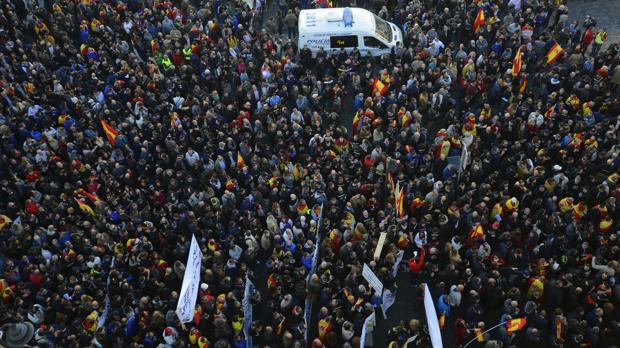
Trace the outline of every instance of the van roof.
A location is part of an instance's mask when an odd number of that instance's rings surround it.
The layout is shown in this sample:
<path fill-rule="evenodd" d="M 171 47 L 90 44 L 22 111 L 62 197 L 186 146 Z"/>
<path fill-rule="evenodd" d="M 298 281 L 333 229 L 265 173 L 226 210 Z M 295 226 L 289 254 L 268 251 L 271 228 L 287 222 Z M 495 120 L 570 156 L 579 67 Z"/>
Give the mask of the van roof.
<path fill-rule="evenodd" d="M 341 32 L 345 27 L 345 23 L 344 18 L 345 10 L 350 13 L 353 21 L 351 26 L 345 28 L 350 28 L 351 31 L 375 31 L 375 23 L 374 14 L 367 10 L 359 8 L 322 8 L 318 9 L 301 10 L 299 17 L 299 29 L 307 33 L 334 33 Z"/>

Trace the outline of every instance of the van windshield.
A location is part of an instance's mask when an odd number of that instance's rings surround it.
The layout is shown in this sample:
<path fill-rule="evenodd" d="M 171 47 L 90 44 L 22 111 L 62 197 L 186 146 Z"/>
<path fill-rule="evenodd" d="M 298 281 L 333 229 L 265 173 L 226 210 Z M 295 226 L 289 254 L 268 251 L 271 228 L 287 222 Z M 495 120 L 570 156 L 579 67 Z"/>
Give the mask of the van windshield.
<path fill-rule="evenodd" d="M 392 41 L 392 30 L 388 22 L 385 21 L 379 17 L 375 15 L 374 16 L 375 19 L 376 35 L 388 43 Z"/>

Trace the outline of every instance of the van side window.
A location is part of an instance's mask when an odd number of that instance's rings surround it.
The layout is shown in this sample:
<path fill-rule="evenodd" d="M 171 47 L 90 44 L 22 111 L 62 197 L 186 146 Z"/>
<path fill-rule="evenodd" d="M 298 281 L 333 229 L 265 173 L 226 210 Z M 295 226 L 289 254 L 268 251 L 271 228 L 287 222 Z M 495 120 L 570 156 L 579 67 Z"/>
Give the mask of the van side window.
<path fill-rule="evenodd" d="M 330 46 L 332 49 L 335 48 L 342 48 L 357 47 L 358 45 L 358 37 L 355 35 L 351 35 L 349 36 L 334 36 L 330 37 Z"/>
<path fill-rule="evenodd" d="M 383 49 L 388 47 L 383 43 L 374 37 L 368 36 L 364 36 L 364 45 L 367 47 L 374 48 L 378 48 Z"/>

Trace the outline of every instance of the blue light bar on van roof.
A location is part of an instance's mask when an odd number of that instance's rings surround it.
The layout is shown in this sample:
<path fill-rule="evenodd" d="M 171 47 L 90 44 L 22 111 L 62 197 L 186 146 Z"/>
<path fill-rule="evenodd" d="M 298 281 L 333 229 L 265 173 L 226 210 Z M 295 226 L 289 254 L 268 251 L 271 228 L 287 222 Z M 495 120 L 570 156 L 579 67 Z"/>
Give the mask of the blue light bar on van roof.
<path fill-rule="evenodd" d="M 352 12 L 350 8 L 345 8 L 343 11 L 343 18 L 344 26 L 347 27 L 352 27 L 353 23 L 353 19 Z"/>

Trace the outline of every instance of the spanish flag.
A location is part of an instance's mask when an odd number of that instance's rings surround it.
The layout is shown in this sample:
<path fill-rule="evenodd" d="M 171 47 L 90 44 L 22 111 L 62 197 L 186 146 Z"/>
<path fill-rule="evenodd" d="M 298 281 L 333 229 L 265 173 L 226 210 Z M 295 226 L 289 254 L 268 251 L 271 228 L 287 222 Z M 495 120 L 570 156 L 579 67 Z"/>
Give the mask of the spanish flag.
<path fill-rule="evenodd" d="M 445 324 L 445 313 L 442 313 L 439 319 L 439 326 L 441 330 L 444 328 Z"/>
<path fill-rule="evenodd" d="M 393 177 L 391 173 L 389 171 L 388 173 L 388 181 L 390 185 L 392 191 L 394 192 L 395 188 L 395 185 Z"/>
<path fill-rule="evenodd" d="M 407 113 L 403 114 L 403 115 L 401 119 L 401 126 L 402 128 L 406 128 L 410 125 L 411 121 L 411 116 Z"/>
<path fill-rule="evenodd" d="M 556 321 L 556 337 L 559 341 L 562 337 L 562 323 L 560 318 L 557 318 Z"/>
<path fill-rule="evenodd" d="M 118 130 L 114 129 L 111 125 L 106 122 L 105 120 L 101 119 L 100 121 L 104 131 L 110 144 L 115 147 L 115 140 L 118 134 L 119 134 Z"/>
<path fill-rule="evenodd" d="M 613 220 L 609 217 L 607 217 L 599 222 L 599 229 L 601 233 L 608 233 L 611 228 L 613 224 Z"/>
<path fill-rule="evenodd" d="M 478 328 L 474 328 L 473 331 L 476 336 L 476 341 L 479 342 L 484 342 L 485 340 L 482 329 Z"/>
<path fill-rule="evenodd" d="M 196 325 L 200 325 L 202 314 L 202 307 L 199 305 L 197 305 L 194 311 L 193 320 L 195 324 Z"/>
<path fill-rule="evenodd" d="M 382 97 L 388 91 L 388 87 L 382 82 L 378 79 L 375 79 L 374 83 L 373 84 L 373 96 L 377 96 L 376 95 L 378 92 Z"/>
<path fill-rule="evenodd" d="M 526 79 L 525 78 L 520 81 L 519 90 L 519 94 L 523 94 L 525 91 L 527 83 Z"/>
<path fill-rule="evenodd" d="M 359 110 L 354 116 L 352 123 L 352 133 L 353 135 L 357 134 L 359 126 L 360 126 L 360 121 Z"/>
<path fill-rule="evenodd" d="M 92 311 L 82 322 L 82 327 L 86 330 L 92 332 L 96 332 L 97 328 L 98 317 L 98 313 L 96 311 Z"/>
<path fill-rule="evenodd" d="M 95 213 L 91 207 L 85 203 L 82 202 L 76 198 L 73 199 L 77 202 L 77 203 L 80 209 L 84 212 L 92 216 L 95 216 Z"/>
<path fill-rule="evenodd" d="M 241 154 L 240 155 L 240 151 L 238 151 L 237 156 L 237 165 L 240 169 L 244 169 L 242 168 L 246 167 L 246 164 Z"/>
<path fill-rule="evenodd" d="M 551 48 L 546 55 L 547 59 L 547 64 L 550 65 L 554 63 L 557 59 L 561 57 L 564 52 L 563 48 L 556 42 Z"/>
<path fill-rule="evenodd" d="M 0 214 L 0 230 L 6 225 L 12 222 L 12 220 L 8 217 L 5 215 Z"/>
<path fill-rule="evenodd" d="M 525 318 L 520 318 L 509 320 L 507 323 L 507 331 L 510 333 L 517 331 L 521 329 L 526 325 L 527 321 L 528 320 L 524 317 Z"/>
<path fill-rule="evenodd" d="M 550 118 L 553 114 L 554 111 L 557 104 L 556 105 L 550 106 L 547 110 L 544 115 L 545 119 L 546 119 Z"/>
<path fill-rule="evenodd" d="M 101 202 L 103 201 L 97 196 L 86 191 L 82 189 L 78 189 L 77 191 L 76 189 L 76 194 L 85 196 L 92 200 L 94 203 Z"/>
<path fill-rule="evenodd" d="M 520 74 L 522 66 L 522 57 L 521 46 L 517 51 L 513 60 L 512 73 L 512 77 L 516 77 Z"/>
<path fill-rule="evenodd" d="M 474 33 L 478 33 L 477 32 L 484 23 L 485 21 L 485 16 L 484 9 L 482 8 L 480 8 L 477 14 L 472 27 Z"/>
<path fill-rule="evenodd" d="M 396 205 L 398 214 L 401 219 L 404 215 L 404 206 L 403 202 L 404 196 L 404 190 L 399 190 L 398 196 L 396 200 Z"/>

